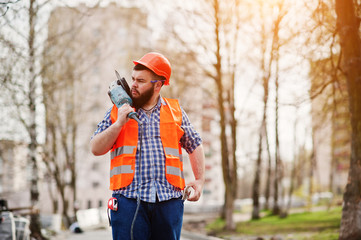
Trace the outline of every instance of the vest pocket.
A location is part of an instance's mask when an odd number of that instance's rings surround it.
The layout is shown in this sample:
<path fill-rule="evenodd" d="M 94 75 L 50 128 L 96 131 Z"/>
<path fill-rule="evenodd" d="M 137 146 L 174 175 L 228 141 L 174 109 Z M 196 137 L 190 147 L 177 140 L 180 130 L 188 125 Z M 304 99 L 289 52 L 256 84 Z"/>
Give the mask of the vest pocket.
<path fill-rule="evenodd" d="M 166 167 L 165 165 L 166 177 L 167 181 L 174 186 L 181 189 L 184 189 L 185 185 L 185 183 L 183 171 L 183 165 L 181 161 L 180 162 L 180 158 L 167 155 L 166 158 Z"/>
<path fill-rule="evenodd" d="M 110 181 L 110 188 L 113 190 L 123 188 L 131 184 L 133 180 L 135 173 L 135 160 L 133 156 L 119 156 L 111 160 Z"/>

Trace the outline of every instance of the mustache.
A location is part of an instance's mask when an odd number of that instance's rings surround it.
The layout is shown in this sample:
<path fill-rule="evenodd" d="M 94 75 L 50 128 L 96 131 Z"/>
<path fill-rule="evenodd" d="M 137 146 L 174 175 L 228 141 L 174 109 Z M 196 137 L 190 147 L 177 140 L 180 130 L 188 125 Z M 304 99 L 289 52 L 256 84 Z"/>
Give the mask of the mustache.
<path fill-rule="evenodd" d="M 132 88 L 131 91 L 132 93 L 133 91 L 136 92 L 138 94 L 140 94 L 139 91 L 138 91 L 134 88 Z"/>

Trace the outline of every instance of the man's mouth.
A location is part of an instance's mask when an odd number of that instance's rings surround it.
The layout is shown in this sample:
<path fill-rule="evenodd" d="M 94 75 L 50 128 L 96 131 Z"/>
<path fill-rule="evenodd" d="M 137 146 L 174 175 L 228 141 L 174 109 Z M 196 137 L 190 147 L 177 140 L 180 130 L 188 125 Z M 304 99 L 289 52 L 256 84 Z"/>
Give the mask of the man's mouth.
<path fill-rule="evenodd" d="M 133 89 L 131 91 L 131 95 L 134 96 L 135 95 L 139 95 L 139 92 L 137 90 Z"/>

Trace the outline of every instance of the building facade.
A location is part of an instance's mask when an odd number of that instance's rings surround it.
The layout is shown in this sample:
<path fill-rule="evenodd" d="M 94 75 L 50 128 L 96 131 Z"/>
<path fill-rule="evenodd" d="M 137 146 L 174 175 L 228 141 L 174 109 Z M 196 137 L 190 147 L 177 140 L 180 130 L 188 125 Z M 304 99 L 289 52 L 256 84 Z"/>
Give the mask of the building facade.
<path fill-rule="evenodd" d="M 164 86 L 161 95 L 167 97 L 178 98 L 195 128 L 202 136 L 206 159 L 206 181 L 201 199 L 196 203 L 186 202 L 186 207 L 203 210 L 205 206 L 223 205 L 224 191 L 217 126 L 216 109 L 197 87 L 189 70 L 184 68 L 186 62 L 194 69 L 193 60 L 184 52 L 175 52 L 175 49 L 169 49 L 168 38 L 154 39 L 147 20 L 149 16 L 139 8 L 131 7 L 122 7 L 114 3 L 106 6 L 90 8 L 84 5 L 73 7 L 62 7 L 54 9 L 50 16 L 48 26 L 48 40 L 45 46 L 44 64 L 51 64 L 43 74 L 44 105 L 46 110 L 45 123 L 47 128 L 44 148 L 39 151 L 39 182 L 41 215 L 62 214 L 65 204 L 69 216 L 74 216 L 75 209 L 105 208 L 111 193 L 109 189 L 109 176 L 110 158 L 109 153 L 102 156 L 92 156 L 89 143 L 98 123 L 103 119 L 105 113 L 112 105 L 107 93 L 110 82 L 116 80 L 115 69 L 130 83 L 133 60 L 138 59 L 149 51 L 161 51 L 169 58 L 172 65 L 171 86 Z M 29 173 L 26 160 L 27 146 L 9 141 L 1 141 L 0 195 L 9 201 L 11 207 L 28 207 L 29 199 Z M 186 183 L 194 179 L 188 156 L 184 150 L 184 164 Z M 55 172 L 63 185 L 63 195 L 59 194 Z M 76 184 L 71 183 L 76 175 Z"/>
<path fill-rule="evenodd" d="M 64 38 L 53 47 L 54 51 L 61 49 L 66 52 L 64 58 L 75 60 L 76 72 L 75 84 L 66 84 L 72 87 L 75 99 L 72 103 L 77 110 L 77 137 L 75 142 L 76 150 L 76 175 L 77 179 L 76 186 L 76 208 L 81 209 L 104 207 L 111 194 L 109 187 L 109 172 L 110 158 L 109 153 L 103 156 L 93 156 L 90 151 L 89 142 L 97 124 L 102 120 L 105 113 L 112 105 L 107 93 L 109 84 L 116 79 L 114 72 L 116 70 L 130 82 L 130 76 L 133 65 L 132 60 L 138 59 L 148 51 L 162 51 L 171 60 L 173 73 L 171 79 L 171 87 L 165 86 L 161 94 L 167 97 L 179 98 L 191 121 L 202 137 L 205 145 L 206 155 L 206 183 L 203 196 L 199 202 L 193 205 L 202 206 L 213 199 L 220 204 L 223 198 L 222 174 L 218 151 L 212 149 L 217 146 L 214 136 L 216 127 L 203 128 L 204 118 L 208 119 L 208 124 L 214 125 L 217 119 L 206 111 L 203 112 L 202 93 L 196 88 L 189 88 L 184 93 L 180 84 L 187 76 L 187 72 L 181 74 L 177 71 L 185 62 L 190 61 L 185 53 L 174 53 L 175 49 L 167 49 L 167 39 L 152 39 L 152 32 L 147 23 L 147 14 L 138 8 L 127 8 L 121 7 L 116 4 L 111 4 L 106 7 L 88 8 L 84 6 L 80 6 L 75 9 L 63 8 L 55 9 L 49 21 L 49 36 L 54 36 L 70 29 L 74 23 L 78 25 L 77 20 L 84 18 L 85 24 L 80 26 L 76 32 L 71 34 L 71 42 Z M 187 155 L 184 151 L 185 174 L 186 182 L 192 181 L 193 176 Z M 56 71 L 51 73 L 56 76 L 66 76 L 67 61 L 60 61 Z M 74 203 L 69 196 L 69 212 Z M 47 194 L 42 194 L 43 201 L 49 201 Z M 68 189 L 67 196 L 72 195 L 72 191 Z M 44 192 L 47 186 L 43 185 Z M 53 210 L 47 209 L 48 213 Z M 180 57 L 184 58 L 181 62 Z"/>

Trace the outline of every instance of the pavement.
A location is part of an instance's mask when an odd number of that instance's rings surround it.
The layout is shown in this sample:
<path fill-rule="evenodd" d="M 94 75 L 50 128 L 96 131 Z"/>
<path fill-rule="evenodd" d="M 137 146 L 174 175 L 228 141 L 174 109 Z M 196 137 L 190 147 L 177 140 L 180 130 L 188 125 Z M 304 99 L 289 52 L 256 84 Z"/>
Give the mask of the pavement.
<path fill-rule="evenodd" d="M 209 236 L 206 235 L 204 229 L 204 223 L 207 221 L 211 221 L 219 215 L 216 213 L 202 213 L 204 214 L 196 213 L 191 214 L 183 214 L 183 226 L 181 234 L 181 240 L 220 240 L 220 238 Z M 74 233 L 69 230 L 62 231 L 54 236 L 50 237 L 51 240 L 108 240 L 112 240 L 112 235 L 111 228 L 106 225 L 101 225 L 96 228 L 84 229 L 83 233 Z M 203 225 L 196 225 L 190 228 L 189 225 L 193 223 L 203 223 Z"/>
<path fill-rule="evenodd" d="M 100 240 L 98 239 L 105 240 L 112 240 L 112 235 L 110 227 L 109 229 L 104 229 L 88 230 L 81 233 L 73 233 L 69 231 L 63 231 L 58 234 L 57 235 L 50 238 L 50 239 L 55 240 L 86 240 L 84 239 L 91 240 Z"/>
<path fill-rule="evenodd" d="M 184 214 L 183 219 L 183 227 L 181 235 L 181 240 L 223 240 L 217 237 L 207 236 L 204 229 L 206 224 L 212 221 L 218 217 L 218 213 L 212 212 L 214 213 L 194 213 Z M 49 239 L 54 240 L 112 240 L 111 228 L 107 226 L 103 226 L 96 229 L 90 229 L 86 230 L 82 233 L 73 233 L 69 231 L 63 231 L 54 236 Z M 235 213 L 233 216 L 235 222 L 249 221 L 251 218 L 251 214 L 247 212 L 248 213 Z M 252 240 L 257 239 L 253 236 L 247 237 L 243 236 L 241 239 L 245 240 L 252 239 Z M 312 211 L 324 210 L 325 207 L 313 207 Z M 299 212 L 303 212 L 305 209 L 293 209 L 292 212 L 294 213 Z M 230 236 L 226 239 L 240 239 L 239 236 Z M 282 236 L 274 238 L 265 238 L 268 239 L 289 239 L 288 237 L 284 238 Z"/>
<path fill-rule="evenodd" d="M 112 237 L 111 228 L 106 228 L 108 229 L 97 229 L 85 231 L 82 233 L 73 233 L 69 231 L 64 231 L 51 238 L 53 240 L 112 240 Z M 181 239 L 182 240 L 218 240 L 219 238 L 212 237 L 203 235 L 198 233 L 182 230 Z"/>
<path fill-rule="evenodd" d="M 215 212 L 211 213 L 185 213 L 183 216 L 183 226 L 181 234 L 181 240 L 219 240 L 220 238 L 213 237 L 211 236 L 207 236 L 204 229 L 206 222 L 212 221 L 218 217 L 218 213 Z M 87 229 L 83 229 L 83 233 L 74 233 L 69 230 L 64 230 L 58 233 L 54 236 L 50 237 L 51 240 L 108 240 L 112 240 L 112 234 L 111 229 L 108 225 L 108 221 L 106 224 L 101 224 L 96 227 L 91 228 Z"/>

